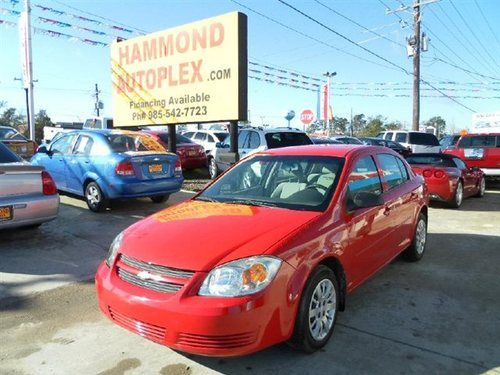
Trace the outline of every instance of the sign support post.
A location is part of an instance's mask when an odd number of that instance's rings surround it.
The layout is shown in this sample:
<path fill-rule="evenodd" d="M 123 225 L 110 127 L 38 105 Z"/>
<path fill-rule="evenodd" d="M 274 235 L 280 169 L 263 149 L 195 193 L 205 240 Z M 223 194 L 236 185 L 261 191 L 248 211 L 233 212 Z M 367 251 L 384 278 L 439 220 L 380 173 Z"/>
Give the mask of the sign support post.
<path fill-rule="evenodd" d="M 230 151 L 234 156 L 234 161 L 235 163 L 239 161 L 238 144 L 238 122 L 236 121 L 231 121 L 230 124 Z"/>

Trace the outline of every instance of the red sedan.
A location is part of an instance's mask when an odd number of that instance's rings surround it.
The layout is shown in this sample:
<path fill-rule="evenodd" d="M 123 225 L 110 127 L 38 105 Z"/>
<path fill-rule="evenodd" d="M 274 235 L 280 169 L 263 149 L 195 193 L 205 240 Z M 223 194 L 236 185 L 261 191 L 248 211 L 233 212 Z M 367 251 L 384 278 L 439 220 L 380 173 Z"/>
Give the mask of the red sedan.
<path fill-rule="evenodd" d="M 100 309 L 115 323 L 146 338 L 179 350 L 209 356 L 235 356 L 251 353 L 286 340 L 308 352 L 313 352 L 326 344 L 332 334 L 338 313 L 345 308 L 347 295 L 401 253 L 409 261 L 419 261 L 424 254 L 427 234 L 428 193 L 424 182 L 397 153 L 385 148 L 353 145 L 330 147 L 313 145 L 267 150 L 244 159 L 193 198 L 140 221 L 119 234 L 113 242 L 106 260 L 98 267 L 96 285 Z"/>
<path fill-rule="evenodd" d="M 180 159 L 183 170 L 188 170 L 207 167 L 207 157 L 204 149 L 202 146 L 195 143 L 183 135 L 177 134 L 176 137 L 176 144 L 177 150 L 176 152 Z M 168 132 L 164 131 L 142 130 L 155 137 L 168 151 Z"/>
<path fill-rule="evenodd" d="M 484 173 L 477 167 L 468 167 L 462 159 L 453 155 L 438 153 L 416 153 L 406 158 L 407 162 L 411 165 L 413 170 L 418 174 L 423 176 L 428 187 L 430 195 L 430 199 L 446 202 L 452 207 L 457 208 L 462 204 L 463 198 L 473 196 L 482 197 L 485 192 L 485 182 Z"/>

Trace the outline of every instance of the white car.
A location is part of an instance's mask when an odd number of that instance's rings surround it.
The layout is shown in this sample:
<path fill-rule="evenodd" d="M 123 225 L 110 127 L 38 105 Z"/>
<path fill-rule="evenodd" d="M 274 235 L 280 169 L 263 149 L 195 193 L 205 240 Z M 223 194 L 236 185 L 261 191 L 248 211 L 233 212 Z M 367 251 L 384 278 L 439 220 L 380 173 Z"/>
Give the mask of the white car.
<path fill-rule="evenodd" d="M 377 138 L 381 138 L 383 139 L 397 142 L 411 150 L 414 153 L 437 153 L 441 152 L 441 147 L 439 142 L 437 138 L 434 134 L 422 132 L 414 131 L 385 131 L 377 135 Z"/>
<path fill-rule="evenodd" d="M 203 146 L 206 152 L 207 156 L 212 154 L 215 149 L 218 142 L 222 142 L 228 134 L 227 132 L 214 130 L 198 130 L 194 131 L 189 131 L 182 134 L 183 135 L 191 140 L 196 143 Z"/>
<path fill-rule="evenodd" d="M 305 132 L 291 128 L 264 128 L 251 127 L 247 128 L 240 128 L 238 138 L 238 148 L 239 158 L 242 159 L 257 152 L 269 149 L 293 146 L 310 145 L 312 142 Z M 219 143 L 214 153 L 208 157 L 209 170 L 211 179 L 216 177 L 222 172 L 228 169 L 234 162 L 234 154 L 230 152 L 230 136 L 228 135 L 223 142 Z"/>

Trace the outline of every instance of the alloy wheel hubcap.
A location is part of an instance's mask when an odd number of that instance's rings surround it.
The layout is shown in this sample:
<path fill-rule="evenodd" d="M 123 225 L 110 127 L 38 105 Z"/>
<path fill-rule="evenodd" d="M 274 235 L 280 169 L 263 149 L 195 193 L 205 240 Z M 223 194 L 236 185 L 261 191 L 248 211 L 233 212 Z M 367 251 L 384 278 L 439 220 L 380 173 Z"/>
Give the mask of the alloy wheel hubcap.
<path fill-rule="evenodd" d="M 424 220 L 420 220 L 417 225 L 416 236 L 416 250 L 419 255 L 423 253 L 425 247 L 426 239 L 426 224 Z"/>
<path fill-rule="evenodd" d="M 463 193 L 463 189 L 461 184 L 458 184 L 457 186 L 456 197 L 456 201 L 457 205 L 460 205 L 462 201 Z"/>
<path fill-rule="evenodd" d="M 214 159 L 211 159 L 210 164 L 210 175 L 213 177 L 215 177 L 216 169 L 215 163 Z"/>
<path fill-rule="evenodd" d="M 480 184 L 480 193 L 482 196 L 485 192 L 485 180 L 486 179 L 482 178 Z"/>
<path fill-rule="evenodd" d="M 312 337 L 318 341 L 323 340 L 328 334 L 332 328 L 336 312 L 336 292 L 332 281 L 328 279 L 325 279 L 318 283 L 313 293 L 309 308 L 309 315 L 308 319 L 309 323 L 309 329 Z"/>
<path fill-rule="evenodd" d="M 96 205 L 99 203 L 100 199 L 99 191 L 98 191 L 96 187 L 92 186 L 87 189 L 87 199 L 90 203 L 92 205 Z"/>

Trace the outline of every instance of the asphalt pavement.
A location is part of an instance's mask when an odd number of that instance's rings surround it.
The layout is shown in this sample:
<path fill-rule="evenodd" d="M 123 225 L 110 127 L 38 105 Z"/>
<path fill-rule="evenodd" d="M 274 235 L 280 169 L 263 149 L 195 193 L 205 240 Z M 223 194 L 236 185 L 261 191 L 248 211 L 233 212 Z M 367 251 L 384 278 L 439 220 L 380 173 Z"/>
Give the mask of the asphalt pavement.
<path fill-rule="evenodd" d="M 427 252 L 421 262 L 410 264 L 397 259 L 348 297 L 346 311 L 340 314 L 333 337 L 324 349 L 312 355 L 305 355 L 283 344 L 242 358 L 220 359 L 187 355 L 149 341 L 112 324 L 98 310 L 92 278 L 98 263 L 103 259 L 114 236 L 130 224 L 162 208 L 190 197 L 189 193 L 175 194 L 166 204 L 156 205 L 145 199 L 115 203 L 112 210 L 102 214 L 95 214 L 87 210 L 83 201 L 63 195 L 59 219 L 34 230 L 13 230 L 0 233 L 0 374 L 232 374 L 393 374 L 465 374 L 500 373 L 500 189 L 488 190 L 483 199 L 467 199 L 459 211 L 436 206 L 429 211 L 429 234 Z"/>

